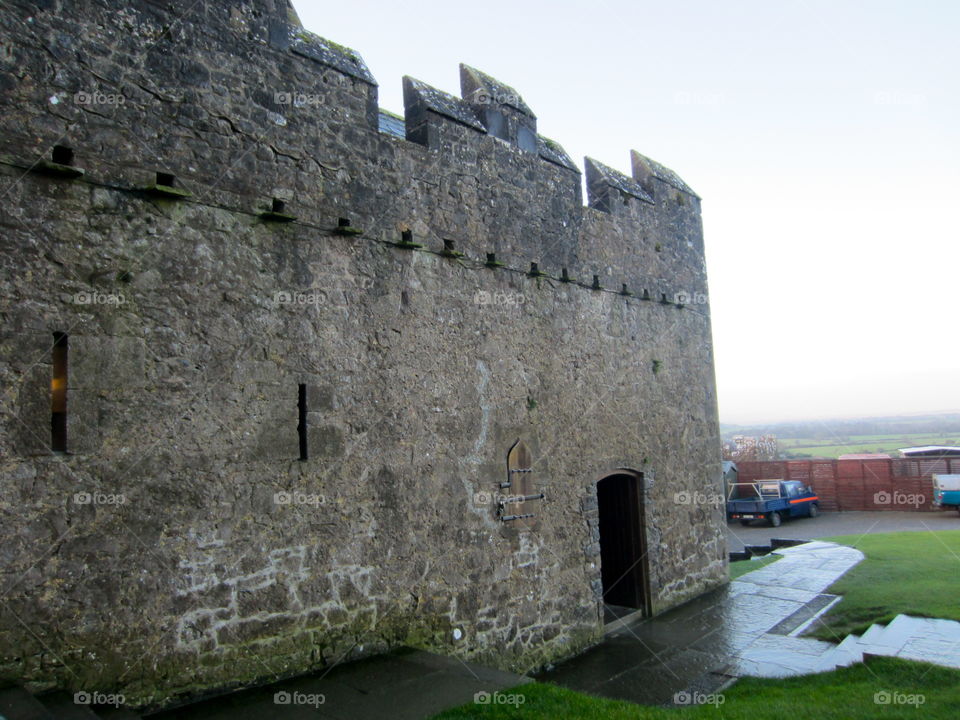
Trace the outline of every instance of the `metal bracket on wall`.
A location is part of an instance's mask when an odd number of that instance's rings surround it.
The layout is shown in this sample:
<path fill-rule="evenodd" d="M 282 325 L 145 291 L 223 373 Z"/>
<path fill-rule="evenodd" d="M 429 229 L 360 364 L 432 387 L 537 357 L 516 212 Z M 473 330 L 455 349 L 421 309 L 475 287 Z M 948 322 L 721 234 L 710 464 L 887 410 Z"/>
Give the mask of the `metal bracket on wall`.
<path fill-rule="evenodd" d="M 498 502 L 498 516 L 501 521 L 505 522 L 535 517 L 535 513 L 529 513 L 513 515 L 503 515 L 502 513 L 506 504 L 517 504 L 534 500 L 541 500 L 545 499 L 545 493 L 540 494 L 501 498 Z"/>
<path fill-rule="evenodd" d="M 524 502 L 534 500 L 541 500 L 545 498 L 544 492 L 539 494 L 501 498 L 499 501 L 500 508 L 507 504 Z"/>

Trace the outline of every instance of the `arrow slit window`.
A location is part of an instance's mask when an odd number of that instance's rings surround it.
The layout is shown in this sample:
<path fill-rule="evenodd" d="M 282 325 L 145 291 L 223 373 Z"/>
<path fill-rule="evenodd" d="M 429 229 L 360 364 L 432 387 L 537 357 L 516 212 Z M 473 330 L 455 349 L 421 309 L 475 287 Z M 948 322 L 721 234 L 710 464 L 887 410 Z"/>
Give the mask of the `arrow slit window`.
<path fill-rule="evenodd" d="M 66 333 L 60 332 L 55 332 L 52 353 L 51 402 L 51 449 L 55 452 L 67 452 L 67 379 L 68 357 L 68 337 Z"/>

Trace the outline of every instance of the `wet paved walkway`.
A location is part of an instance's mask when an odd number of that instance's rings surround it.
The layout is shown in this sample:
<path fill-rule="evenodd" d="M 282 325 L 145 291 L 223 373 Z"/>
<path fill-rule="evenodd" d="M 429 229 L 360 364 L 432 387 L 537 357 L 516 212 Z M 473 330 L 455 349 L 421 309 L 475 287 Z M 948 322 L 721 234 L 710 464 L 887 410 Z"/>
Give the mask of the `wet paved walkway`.
<path fill-rule="evenodd" d="M 413 649 L 406 648 L 391 653 L 338 666 L 327 672 L 295 678 L 268 686 L 243 691 L 161 713 L 144 716 L 145 720 L 242 720 L 326 718 L 332 720 L 422 720 L 449 708 L 473 701 L 477 693 L 492 693 L 529 682 L 529 678 Z"/>
<path fill-rule="evenodd" d="M 646 704 L 671 704 L 679 693 L 711 693 L 756 667 L 746 663 L 775 660 L 780 668 L 807 667 L 816 641 L 793 637 L 837 598 L 822 592 L 864 557 L 855 549 L 830 543 L 815 542 L 776 551 L 782 559 L 660 616 L 621 624 L 611 629 L 604 641 L 593 649 L 538 676 L 538 680 L 552 682 L 579 691 Z M 817 656 L 835 647 L 828 643 L 818 643 Z"/>

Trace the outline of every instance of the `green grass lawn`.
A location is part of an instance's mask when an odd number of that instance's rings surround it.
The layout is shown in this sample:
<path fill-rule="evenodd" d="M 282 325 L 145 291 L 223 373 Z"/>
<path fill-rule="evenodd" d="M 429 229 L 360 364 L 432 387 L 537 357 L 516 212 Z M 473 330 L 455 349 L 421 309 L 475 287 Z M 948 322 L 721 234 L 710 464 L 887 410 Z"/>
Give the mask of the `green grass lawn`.
<path fill-rule="evenodd" d="M 932 532 L 910 532 L 830 537 L 820 539 L 855 547 L 865 554 L 866 559 L 848 572 L 829 588 L 828 592 L 842 595 L 843 599 L 822 618 L 823 622 L 812 634 L 817 638 L 837 642 L 850 633 L 862 633 L 873 623 L 887 623 L 899 614 L 960 620 L 960 530 Z"/>
<path fill-rule="evenodd" d="M 960 704 L 960 671 L 891 658 L 877 658 L 865 663 L 823 674 L 778 680 L 748 678 L 739 681 L 716 698 L 717 703 L 675 708 L 648 707 L 585 695 L 547 684 L 531 684 L 504 691 L 504 696 L 524 697 L 522 704 L 481 705 L 470 703 L 437 715 L 434 720 L 635 720 L 646 719 L 669 720 L 691 719 L 740 720 L 867 720 L 903 718 L 931 720 L 956 720 Z M 883 703 L 888 698 L 894 702 Z"/>
<path fill-rule="evenodd" d="M 729 564 L 729 575 L 731 580 L 739 578 L 743 575 L 768 565 L 778 560 L 783 556 L 770 553 L 757 559 L 740 561 L 733 562 Z"/>

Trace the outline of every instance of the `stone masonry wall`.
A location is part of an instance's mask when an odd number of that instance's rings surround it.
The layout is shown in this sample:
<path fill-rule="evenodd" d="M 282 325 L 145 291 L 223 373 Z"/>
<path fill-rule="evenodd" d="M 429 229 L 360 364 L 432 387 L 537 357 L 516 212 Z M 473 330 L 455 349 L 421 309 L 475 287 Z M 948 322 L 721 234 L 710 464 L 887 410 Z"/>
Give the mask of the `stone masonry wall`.
<path fill-rule="evenodd" d="M 122 690 L 134 703 L 159 704 L 190 693 L 310 670 L 405 643 L 522 671 L 579 651 L 601 634 L 596 482 L 621 467 L 642 473 L 653 612 L 662 612 L 726 580 L 722 507 L 677 502 L 718 492 L 720 460 L 711 338 L 698 197 L 667 169 L 635 153 L 631 177 L 587 160 L 588 208 L 582 205 L 580 172 L 557 144 L 535 135 L 535 116 L 520 100 L 490 106 L 510 89 L 467 67 L 461 99 L 408 79 L 405 138 L 379 130 L 376 84 L 355 52 L 306 33 L 283 2 L 49 2 L 8 2 L 0 19 L 0 318 L 0 517 L 0 676 L 39 688 Z M 506 453 L 519 438 L 530 447 L 538 502 L 535 529 L 498 518 L 495 496 L 506 475 Z M 51 451 L 52 334 L 68 335 L 67 452 Z M 158 171 L 188 196 L 157 193 Z M 50 155 L 55 144 L 73 149 L 73 159 Z M 301 460 L 301 421 L 309 456 Z"/>

